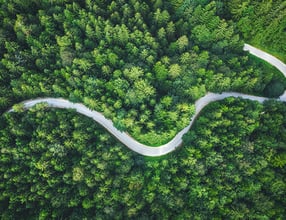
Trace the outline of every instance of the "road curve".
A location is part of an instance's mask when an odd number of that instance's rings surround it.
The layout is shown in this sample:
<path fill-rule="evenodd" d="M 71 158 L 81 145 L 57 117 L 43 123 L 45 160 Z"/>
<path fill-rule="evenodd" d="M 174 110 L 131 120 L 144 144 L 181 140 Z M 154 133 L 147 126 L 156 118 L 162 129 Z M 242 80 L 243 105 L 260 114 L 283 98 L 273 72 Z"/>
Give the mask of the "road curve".
<path fill-rule="evenodd" d="M 195 119 L 203 108 L 210 103 L 216 101 L 224 99 L 228 97 L 239 97 L 252 100 L 257 101 L 261 103 L 268 98 L 254 96 L 243 94 L 231 92 L 226 92 L 221 94 L 209 93 L 203 97 L 196 101 L 195 105 L 196 111 L 189 124 L 189 125 L 182 130 L 169 142 L 165 144 L 158 147 L 154 147 L 145 145 L 140 143 L 131 137 L 127 133 L 119 131 L 115 128 L 111 120 L 106 118 L 99 112 L 91 110 L 82 104 L 77 103 L 73 103 L 67 100 L 60 98 L 41 98 L 22 102 L 24 108 L 28 109 L 34 106 L 39 103 L 47 103 L 48 107 L 66 109 L 75 109 L 79 113 L 91 118 L 100 124 L 105 128 L 112 134 L 121 142 L 129 148 L 134 151 L 140 154 L 147 156 L 159 156 L 164 155 L 174 150 L 181 145 L 182 141 L 182 137 L 191 127 Z"/>
<path fill-rule="evenodd" d="M 248 44 L 244 44 L 243 50 L 245 51 L 249 51 L 250 53 L 251 54 L 260 58 L 264 60 L 274 66 L 283 73 L 283 74 L 286 78 L 286 64 L 285 64 L 281 61 L 275 57 L 267 53 L 252 46 Z"/>
<path fill-rule="evenodd" d="M 73 103 L 67 100 L 60 98 L 40 98 L 32 100 L 28 100 L 23 102 L 24 108 L 28 109 L 39 103 L 47 103 L 48 107 L 66 109 L 75 109 L 79 113 L 91 118 L 100 124 L 105 128 L 112 134 L 121 142 L 130 149 L 142 155 L 149 156 L 161 156 L 167 154 L 175 149 L 182 144 L 182 138 L 184 134 L 188 132 L 197 117 L 202 109 L 207 105 L 212 102 L 224 99 L 228 97 L 240 97 L 244 99 L 247 99 L 260 102 L 261 103 L 269 98 L 255 96 L 233 92 L 224 92 L 220 94 L 209 93 L 195 102 L 195 113 L 190 121 L 189 125 L 182 130 L 169 142 L 165 144 L 158 147 L 154 147 L 145 145 L 140 143 L 131 137 L 127 133 L 119 131 L 115 128 L 111 120 L 104 117 L 102 113 L 95 111 L 91 110 L 82 104 L 78 103 Z M 244 50 L 248 50 L 253 54 L 265 60 L 273 65 L 279 69 L 284 75 L 286 78 L 286 69 L 285 64 L 280 61 L 279 63 L 276 58 L 249 45 L 245 44 Z M 286 102 L 286 91 L 285 94 L 279 97 L 276 101 Z M 9 112 L 13 111 L 12 108 Z M 282 63 L 282 67 L 280 63 L 280 62 Z"/>

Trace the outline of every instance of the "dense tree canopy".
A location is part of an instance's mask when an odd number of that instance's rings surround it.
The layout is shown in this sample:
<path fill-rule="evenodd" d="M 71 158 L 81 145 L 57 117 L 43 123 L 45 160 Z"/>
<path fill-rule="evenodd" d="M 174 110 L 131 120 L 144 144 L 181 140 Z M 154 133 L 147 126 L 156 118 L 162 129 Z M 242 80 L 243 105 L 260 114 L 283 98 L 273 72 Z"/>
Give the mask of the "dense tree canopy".
<path fill-rule="evenodd" d="M 156 146 L 165 143 L 188 124 L 194 112 L 194 102 L 208 92 L 235 91 L 277 98 L 286 88 L 286 80 L 275 68 L 242 51 L 243 43 L 247 41 L 272 53 L 285 61 L 285 2 L 281 0 L 274 1 L 242 0 L 221 1 L 197 0 L 177 0 L 161 1 L 124 0 L 112 1 L 0 0 L 0 219 L 210 219 L 285 219 L 286 167 L 286 104 L 269 101 L 263 104 L 232 98 L 210 104 L 200 115 L 191 131 L 185 135 L 183 146 L 171 154 L 160 158 L 149 158 L 141 156 L 127 149 L 106 131 L 91 120 L 72 111 L 49 109 L 43 103 L 25 112 L 21 104 L 13 107 L 16 112 L 4 113 L 10 106 L 23 100 L 42 96 L 63 97 L 75 102 L 81 102 L 112 120 L 118 129 L 127 131 L 140 142 Z"/>
<path fill-rule="evenodd" d="M 276 55 L 282 60 L 286 62 L 286 18 L 286 2 L 282 0 L 270 1 L 261 1 L 239 0 L 233 0 L 227 1 L 223 0 L 225 10 L 221 12 L 227 16 L 225 17 L 231 18 L 237 23 L 237 27 L 241 32 L 244 38 L 248 41 Z"/>
<path fill-rule="evenodd" d="M 18 112 L 6 114 L 1 117 L 0 138 L 1 151 L 0 160 L 0 211 L 2 219 L 49 219 L 53 218 L 72 219 L 127 219 L 207 219 L 211 216 L 220 219 L 283 219 L 286 215 L 285 211 L 286 175 L 285 171 L 286 159 L 286 138 L 285 134 L 286 124 L 286 105 L 271 101 L 263 105 L 249 101 L 228 98 L 227 100 L 210 104 L 202 113 L 196 122 L 194 128 L 184 138 L 184 145 L 177 151 L 165 157 L 150 159 L 134 153 L 119 143 L 105 131 L 87 118 L 66 110 L 53 110 L 41 105 L 24 112 L 19 108 Z"/>
<path fill-rule="evenodd" d="M 2 1 L 0 17 L 0 85 L 0 108 L 4 110 L 17 101 L 40 96 L 61 96 L 77 102 L 83 102 L 91 108 L 103 112 L 105 116 L 117 122 L 118 128 L 126 130 L 142 142 L 149 144 L 159 144 L 151 138 L 155 132 L 164 143 L 186 125 L 194 111 L 183 111 L 180 106 L 186 106 L 191 109 L 194 102 L 208 91 L 219 92 L 230 90 L 256 94 L 267 93 L 266 86 L 279 79 L 283 90 L 286 83 L 285 79 L 280 77 L 276 70 L 246 55 L 242 50 L 243 43 L 235 24 L 221 18 L 217 14 L 218 7 L 215 2 L 193 3 L 186 1 L 183 7 L 177 8 L 180 2 L 144 1 L 125 0 L 121 1 L 40 1 Z M 171 101 L 168 106 L 161 104 L 167 98 Z"/>

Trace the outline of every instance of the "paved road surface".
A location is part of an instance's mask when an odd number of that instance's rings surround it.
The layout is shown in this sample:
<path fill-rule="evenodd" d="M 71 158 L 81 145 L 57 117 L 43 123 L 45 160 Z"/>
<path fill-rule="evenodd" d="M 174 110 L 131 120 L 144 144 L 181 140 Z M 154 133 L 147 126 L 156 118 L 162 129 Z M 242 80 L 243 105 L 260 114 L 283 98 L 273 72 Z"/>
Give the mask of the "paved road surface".
<path fill-rule="evenodd" d="M 286 78 L 286 64 L 285 64 L 281 61 L 275 57 L 267 53 L 252 46 L 248 44 L 244 44 L 244 48 L 243 49 L 244 51 L 248 51 L 253 55 L 258 57 L 264 60 L 274 66 L 283 73 Z"/>
<path fill-rule="evenodd" d="M 244 94 L 232 92 L 225 92 L 220 94 L 208 93 L 203 97 L 196 101 L 195 106 L 195 114 L 190 121 L 189 125 L 182 130 L 169 142 L 161 146 L 157 147 L 153 147 L 144 145 L 135 140 L 126 133 L 120 131 L 115 128 L 111 120 L 107 119 L 100 113 L 96 111 L 91 110 L 82 104 L 77 103 L 73 103 L 67 100 L 60 98 L 40 98 L 23 102 L 25 108 L 30 108 L 38 103 L 46 102 L 49 107 L 57 108 L 70 109 L 75 109 L 79 113 L 91 118 L 103 126 L 121 142 L 129 148 L 134 151 L 140 154 L 147 156 L 161 156 L 166 154 L 174 150 L 182 144 L 182 137 L 191 127 L 196 118 L 202 109 L 207 105 L 212 102 L 224 99 L 228 97 L 240 97 L 244 99 L 247 99 L 260 102 L 261 103 L 269 98 L 255 96 Z M 262 58 L 276 67 L 286 76 L 286 65 L 280 61 L 276 58 L 268 54 L 249 45 L 245 44 L 244 49 L 248 51 L 258 57 Z M 276 100 L 286 102 L 286 90 L 285 93 Z"/>

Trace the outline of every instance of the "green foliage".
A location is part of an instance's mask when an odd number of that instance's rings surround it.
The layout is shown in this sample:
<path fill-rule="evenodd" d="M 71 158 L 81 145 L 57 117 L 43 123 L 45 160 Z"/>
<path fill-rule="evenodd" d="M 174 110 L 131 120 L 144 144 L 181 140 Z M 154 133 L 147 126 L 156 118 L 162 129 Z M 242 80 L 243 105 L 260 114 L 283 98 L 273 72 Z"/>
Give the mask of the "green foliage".
<path fill-rule="evenodd" d="M 270 73 L 265 77 L 268 68 L 242 54 L 242 44 L 234 24 L 217 16 L 218 4 L 206 1 L 172 1 L 168 2 L 156 1 L 149 3 L 141 1 L 126 0 L 119 2 L 88 1 L 84 3 L 64 1 L 60 2 L 45 1 L 40 3 L 32 2 L 33 10 L 30 11 L 20 3 L 6 2 L 1 3 L 0 35 L 5 40 L 0 40 L 1 55 L 0 70 L 0 105 L 1 111 L 7 110 L 8 106 L 20 100 L 43 96 L 65 97 L 75 102 L 85 102 L 93 109 L 104 112 L 105 116 L 115 121 L 118 127 L 125 129 L 137 139 L 143 140 L 145 135 L 156 132 L 166 141 L 171 139 L 173 134 L 179 131 L 183 124 L 191 118 L 191 114 L 178 111 L 180 105 L 185 104 L 189 105 L 209 91 L 218 92 L 229 90 L 258 94 L 262 92 L 271 95 L 264 87 L 274 80 L 275 73 Z M 171 106 L 158 106 L 164 96 L 171 96 L 173 101 Z M 165 112 L 172 111 L 169 117 L 158 114 L 156 109 Z M 127 119 L 120 116 L 123 110 Z M 170 126 L 173 121 L 177 122 L 174 127 Z M 180 15 L 173 12 L 181 9 Z M 158 144 L 157 140 L 153 140 L 152 145 Z"/>
<path fill-rule="evenodd" d="M 260 1 L 238 0 L 225 1 L 191 0 L 149 1 L 133 0 L 111 1 L 90 1 L 50 0 L 38 1 L 0 0 L 0 113 L 22 100 L 41 96 L 64 97 L 76 102 L 82 102 L 92 109 L 99 111 L 112 120 L 118 129 L 127 131 L 140 142 L 155 146 L 166 143 L 179 131 L 187 125 L 194 112 L 194 102 L 208 91 L 217 92 L 228 90 L 261 95 L 278 96 L 285 87 L 285 79 L 269 66 L 242 51 L 243 40 L 267 50 L 285 61 L 285 1 Z M 0 119 L 0 219 L 210 219 L 285 219 L 285 142 L 285 105 L 272 102 L 261 105 L 254 102 L 228 99 L 210 105 L 198 118 L 193 129 L 184 138 L 184 144 L 178 151 L 161 158 L 145 158 L 132 152 L 117 141 L 90 119 L 77 115 L 73 111 L 49 110 L 42 104 L 25 112 L 21 104 L 13 106 L 14 112 L 3 114 Z"/>
<path fill-rule="evenodd" d="M 224 1 L 227 9 L 230 13 L 234 21 L 237 22 L 237 26 L 243 35 L 244 38 L 249 42 L 268 51 L 278 57 L 286 63 L 285 53 L 286 55 L 286 30 L 286 2 L 282 0 L 274 1 L 264 1 L 236 0 L 232 0 L 230 1 Z"/>
<path fill-rule="evenodd" d="M 75 219 L 89 219 L 93 218 L 112 219 L 140 218 L 155 219 L 162 217 L 169 219 L 201 218 L 206 219 L 210 216 L 217 219 L 282 218 L 286 217 L 284 196 L 286 191 L 285 178 L 285 157 L 286 153 L 285 118 L 286 111 L 285 104 L 270 101 L 263 105 L 250 101 L 229 98 L 222 101 L 213 103 L 207 106 L 195 123 L 191 131 L 185 135 L 183 147 L 171 154 L 160 158 L 145 158 L 131 151 L 115 140 L 111 135 L 87 118 L 71 111 L 47 109 L 43 110 L 44 106 L 37 106 L 25 112 L 14 112 L 1 116 L 0 137 L 1 154 L 0 159 L 0 208 L 1 218 L 16 219 L 56 219 L 60 218 Z M 172 104 L 172 97 L 164 97 L 161 104 L 167 106 Z M 189 111 L 186 106 L 181 106 L 181 110 Z"/>
<path fill-rule="evenodd" d="M 273 81 L 269 83 L 265 89 L 264 92 L 268 97 L 278 97 L 283 94 L 285 90 L 285 86 L 279 81 Z"/>

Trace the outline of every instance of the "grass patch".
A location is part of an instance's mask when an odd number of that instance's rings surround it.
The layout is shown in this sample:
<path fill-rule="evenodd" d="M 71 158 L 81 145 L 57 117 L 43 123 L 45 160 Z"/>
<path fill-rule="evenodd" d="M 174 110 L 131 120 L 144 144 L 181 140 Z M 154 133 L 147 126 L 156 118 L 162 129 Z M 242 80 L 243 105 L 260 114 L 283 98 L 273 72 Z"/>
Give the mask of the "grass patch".
<path fill-rule="evenodd" d="M 252 41 L 249 43 L 253 46 L 257 47 L 257 48 L 266 52 L 279 59 L 283 62 L 286 63 L 286 54 L 284 52 L 278 51 L 274 49 L 271 48 L 271 45 L 261 45 L 260 42 L 256 41 Z"/>

